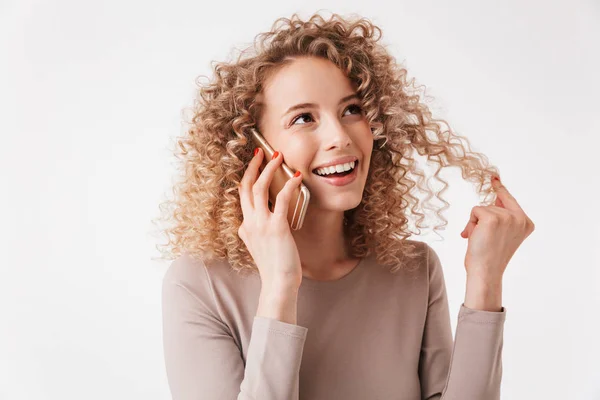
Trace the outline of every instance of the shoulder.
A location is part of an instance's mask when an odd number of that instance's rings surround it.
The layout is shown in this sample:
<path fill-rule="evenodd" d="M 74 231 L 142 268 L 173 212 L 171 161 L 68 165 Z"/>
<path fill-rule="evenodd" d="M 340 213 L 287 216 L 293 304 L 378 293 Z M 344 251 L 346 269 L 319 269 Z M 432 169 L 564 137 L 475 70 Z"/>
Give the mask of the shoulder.
<path fill-rule="evenodd" d="M 205 259 L 192 256 L 185 252 L 173 260 L 165 272 L 162 283 L 163 294 L 168 296 L 168 293 L 179 292 L 186 292 L 198 301 L 208 304 L 212 303 L 214 298 L 214 291 L 212 282 L 208 272 L 207 263 Z"/>
<path fill-rule="evenodd" d="M 407 239 L 405 242 L 413 246 L 413 248 L 408 250 L 415 255 L 413 258 L 419 269 L 423 269 L 427 270 L 439 263 L 439 257 L 435 250 L 427 243 L 422 241 L 412 240 Z"/>
<path fill-rule="evenodd" d="M 420 275 L 427 272 L 433 249 L 425 242 L 416 240 L 406 239 L 403 242 L 402 250 L 400 257 L 405 266 L 406 271 Z"/>
<path fill-rule="evenodd" d="M 213 293 L 217 293 L 223 290 L 232 291 L 239 290 L 241 283 L 247 281 L 240 279 L 241 274 L 236 273 L 227 260 L 213 259 L 209 259 L 201 257 L 194 257 L 188 253 L 184 253 L 171 262 L 163 278 L 163 286 L 170 285 L 175 285 L 183 287 L 198 298 L 209 295 L 213 297 Z M 252 276 L 247 282 L 253 282 Z"/>
<path fill-rule="evenodd" d="M 425 242 L 415 240 L 405 239 L 406 246 L 402 255 L 402 262 L 405 266 L 408 275 L 413 279 L 419 281 L 429 282 L 433 279 L 439 278 L 439 275 L 442 274 L 440 258 L 432 246 Z"/>
<path fill-rule="evenodd" d="M 423 272 L 428 282 L 430 287 L 442 288 L 445 284 L 445 280 L 444 275 L 442 264 L 440 258 L 438 254 L 433 247 L 428 244 L 424 243 L 424 254 L 425 258 L 424 263 L 424 270 Z"/>
<path fill-rule="evenodd" d="M 185 286 L 194 286 L 206 280 L 206 265 L 203 259 L 194 258 L 187 253 L 183 253 L 171 262 L 163 278 L 163 282 L 173 283 Z"/>

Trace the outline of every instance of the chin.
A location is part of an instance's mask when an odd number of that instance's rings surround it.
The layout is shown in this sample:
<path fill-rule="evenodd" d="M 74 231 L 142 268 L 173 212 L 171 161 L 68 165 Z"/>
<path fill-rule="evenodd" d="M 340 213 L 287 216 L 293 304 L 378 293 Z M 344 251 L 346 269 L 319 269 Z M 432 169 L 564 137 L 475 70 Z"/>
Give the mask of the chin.
<path fill-rule="evenodd" d="M 331 210 L 340 211 L 347 211 L 355 208 L 359 206 L 362 200 L 362 192 L 359 194 L 351 195 L 345 194 L 338 196 L 326 196 L 326 200 L 320 204 L 320 208 Z"/>

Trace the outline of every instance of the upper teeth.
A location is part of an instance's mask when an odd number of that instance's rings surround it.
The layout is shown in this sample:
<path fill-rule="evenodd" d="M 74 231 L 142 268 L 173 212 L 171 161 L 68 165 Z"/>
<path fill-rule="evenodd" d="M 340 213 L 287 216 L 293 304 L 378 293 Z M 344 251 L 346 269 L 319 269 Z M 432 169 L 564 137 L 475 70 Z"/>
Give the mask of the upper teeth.
<path fill-rule="evenodd" d="M 326 175 L 334 173 L 339 173 L 347 171 L 353 169 L 355 166 L 355 161 L 352 162 L 343 164 L 316 169 L 318 175 Z"/>

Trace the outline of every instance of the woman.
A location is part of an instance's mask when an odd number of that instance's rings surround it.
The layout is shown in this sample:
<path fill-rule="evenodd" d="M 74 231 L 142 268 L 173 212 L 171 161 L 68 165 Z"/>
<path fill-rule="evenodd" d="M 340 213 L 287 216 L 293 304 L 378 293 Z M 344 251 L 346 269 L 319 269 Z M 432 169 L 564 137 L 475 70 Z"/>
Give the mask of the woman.
<path fill-rule="evenodd" d="M 380 30 L 365 19 L 345 19 L 336 14 L 326 21 L 318 14 L 303 22 L 295 13 L 290 19 L 279 18 L 268 33 L 260 35 L 255 54 L 215 67 L 215 81 L 202 88 L 189 133 L 179 141 L 186 176 L 176 187 L 174 226 L 168 230 L 173 261 L 163 280 L 163 332 L 167 375 L 173 399 L 486 399 L 499 399 L 502 368 L 503 329 L 506 311 L 501 302 L 502 275 L 510 259 L 523 240 L 534 230 L 533 224 L 499 180 L 496 168 L 488 166 L 485 156 L 469 151 L 468 140 L 442 129 L 406 81 L 406 70 L 400 67 L 378 42 Z M 412 194 L 414 186 L 431 194 L 425 177 L 412 156 L 413 149 L 438 165 L 437 175 L 442 166 L 460 166 L 463 176 L 479 185 L 479 192 L 495 198 L 474 208 L 462 236 L 469 240 L 465 263 L 467 278 L 465 302 L 460 306 L 455 343 L 452 337 L 447 296 L 441 262 L 435 251 L 425 243 L 407 239 L 424 226 L 423 204 Z M 312 194 L 302 229 L 292 232 L 286 217 L 291 192 L 302 182 Z M 268 188 L 274 173 L 283 161 L 297 173 L 278 194 L 272 212 L 268 204 Z M 255 127 L 278 153 L 262 170 L 263 154 L 251 139 L 250 129 Z M 408 228 L 408 215 L 417 215 L 415 232 Z M 351 171 L 320 167 L 334 163 Z M 335 171 L 350 178 L 322 176 Z"/>

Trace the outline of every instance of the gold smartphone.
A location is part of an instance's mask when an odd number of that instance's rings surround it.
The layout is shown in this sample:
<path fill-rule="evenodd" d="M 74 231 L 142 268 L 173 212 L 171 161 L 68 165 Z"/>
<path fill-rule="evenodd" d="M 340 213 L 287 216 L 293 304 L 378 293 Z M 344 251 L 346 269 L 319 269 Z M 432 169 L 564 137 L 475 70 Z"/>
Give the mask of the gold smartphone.
<path fill-rule="evenodd" d="M 288 208 L 288 219 L 291 229 L 298 230 L 302 227 L 304 219 L 310 198 L 310 193 L 307 187 L 301 182 L 299 186 L 294 189 Z M 276 195 L 282 190 L 286 182 L 293 177 L 294 171 L 283 162 L 275 172 L 269 188 L 269 210 L 273 212 L 275 205 Z M 262 165 L 263 170 L 272 158 L 274 151 L 262 135 L 254 128 L 250 128 L 254 140 L 257 146 L 261 147 L 264 153 Z"/>

